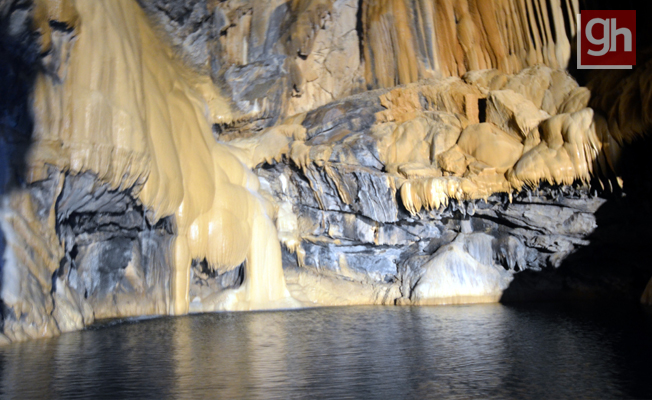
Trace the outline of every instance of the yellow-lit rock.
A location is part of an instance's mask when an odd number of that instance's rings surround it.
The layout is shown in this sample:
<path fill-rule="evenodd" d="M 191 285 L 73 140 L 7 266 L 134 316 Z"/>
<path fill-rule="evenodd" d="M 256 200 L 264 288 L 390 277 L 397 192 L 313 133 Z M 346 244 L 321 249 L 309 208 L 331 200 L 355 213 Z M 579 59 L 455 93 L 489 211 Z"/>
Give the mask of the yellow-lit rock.
<path fill-rule="evenodd" d="M 288 135 L 270 132 L 270 146 L 262 142 L 240 144 L 244 150 L 235 151 L 214 141 L 209 123 L 231 119 L 228 104 L 217 93 L 207 78 L 196 75 L 175 59 L 171 51 L 154 33 L 143 12 L 133 0 L 106 1 L 71 1 L 81 23 L 63 83 L 54 82 L 49 76 L 41 75 L 37 83 L 34 108 L 36 117 L 35 142 L 29 157 L 30 180 L 43 179 L 46 165 L 54 165 L 73 174 L 90 171 L 115 188 L 135 188 L 152 221 L 171 214 L 176 216 L 177 236 L 174 244 L 173 303 L 170 313 L 179 314 L 188 313 L 188 280 L 191 260 L 205 258 L 213 268 L 222 271 L 238 266 L 246 260 L 247 276 L 245 285 L 235 293 L 231 293 L 215 308 L 248 309 L 289 306 L 293 304 L 285 287 L 280 260 L 280 249 L 275 227 L 266 212 L 264 203 L 257 194 L 258 180 L 245 165 L 272 158 L 285 151 L 281 141 Z"/>
<path fill-rule="evenodd" d="M 23 323 L 5 323 L 7 338 L 17 340 L 79 329 L 98 318 L 150 314 L 259 309 L 331 304 L 436 304 L 497 300 L 518 263 L 525 264 L 521 239 L 491 239 L 457 217 L 473 215 L 479 202 L 505 205 L 526 186 L 567 185 L 597 177 L 605 189 L 623 185 L 618 170 L 623 146 L 646 133 L 652 125 L 649 64 L 643 64 L 633 74 L 617 73 L 604 80 L 589 74 L 587 87 L 580 87 L 566 71 L 575 21 L 563 18 L 580 10 L 577 0 L 416 0 L 302 0 L 261 2 L 248 0 L 209 1 L 215 30 L 203 65 L 190 65 L 165 27 L 152 28 L 144 0 L 36 0 L 32 28 L 40 35 L 40 65 L 31 95 L 34 129 L 26 162 L 26 184 L 3 195 L 0 219 L 5 240 L 2 299 Z M 73 244 L 60 231 L 57 203 L 67 178 L 93 174 L 93 190 L 128 194 L 145 216 L 136 230 L 163 221 L 171 225 L 164 245 L 171 279 L 161 286 L 169 296 L 154 305 L 136 300 L 95 309 L 55 273 L 72 262 Z M 244 262 L 244 281 L 226 289 L 189 297 L 193 278 L 237 272 Z M 554 266 L 594 229 L 593 220 L 581 213 L 578 236 L 563 247 L 547 236 L 531 246 L 555 252 Z M 140 254 L 137 250 L 120 273 L 144 300 Z M 407 247 L 421 253 L 408 269 L 400 252 Z M 360 272 L 370 251 L 384 265 Z M 449 218 L 458 236 L 445 235 Z M 28 191 L 45 182 L 54 185 L 39 192 Z M 500 257 L 510 258 L 508 268 L 497 264 Z M 193 272 L 202 261 L 208 270 Z M 642 301 L 649 302 L 649 287 Z"/>
<path fill-rule="evenodd" d="M 521 157 L 523 146 L 519 140 L 501 130 L 491 123 L 482 123 L 467 127 L 462 133 L 458 141 L 458 145 L 462 151 L 472 156 L 476 159 L 500 170 L 506 170 L 512 166 Z"/>

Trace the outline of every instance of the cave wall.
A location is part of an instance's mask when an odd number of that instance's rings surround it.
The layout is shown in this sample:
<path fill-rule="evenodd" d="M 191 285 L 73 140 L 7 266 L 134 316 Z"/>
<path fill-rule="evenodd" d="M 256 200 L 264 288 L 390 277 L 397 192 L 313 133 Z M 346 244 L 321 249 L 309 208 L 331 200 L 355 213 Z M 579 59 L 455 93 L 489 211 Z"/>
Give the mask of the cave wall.
<path fill-rule="evenodd" d="M 161 220 L 155 227 L 148 224 L 143 211 L 129 191 L 113 191 L 105 184 L 98 184 L 97 176 L 89 173 L 71 176 L 52 169 L 49 178 L 35 183 L 19 193 L 13 192 L 3 208 L 3 231 L 7 234 L 7 248 L 4 253 L 2 298 L 3 302 L 4 334 L 11 340 L 49 336 L 81 328 L 92 323 L 95 319 L 163 314 L 167 311 L 170 301 L 170 242 L 172 238 L 172 225 L 169 219 Z"/>
<path fill-rule="evenodd" d="M 578 74 L 573 68 L 574 13 L 594 5 L 571 0 L 517 1 L 302 0 L 258 2 L 251 0 L 137 0 L 104 1 L 0 0 L 0 90 L 11 95 L 0 98 L 0 159 L 3 341 L 48 336 L 84 327 L 96 319 L 222 310 L 357 304 L 447 304 L 612 293 L 637 298 L 651 273 L 641 258 L 622 258 L 628 267 L 614 274 L 612 268 L 592 269 L 591 243 L 606 247 L 626 222 L 601 232 L 605 220 L 626 221 L 622 208 L 640 209 L 637 229 L 622 242 L 643 243 L 650 182 L 647 163 L 632 164 L 631 142 L 642 143 L 649 128 L 649 62 L 645 50 L 633 72 Z M 566 269 L 570 259 L 582 269 Z M 623 247 L 639 254 L 643 246 Z"/>
<path fill-rule="evenodd" d="M 411 83 L 423 79 L 463 75 L 468 71 L 494 68 L 507 73 L 515 73 L 526 67 L 542 63 L 554 68 L 566 68 L 571 56 L 571 41 L 575 34 L 574 16 L 580 9 L 577 0 L 553 0 L 548 2 L 536 0 L 494 2 L 490 1 L 400 0 L 366 1 L 320 0 L 256 2 L 239 0 L 219 1 L 201 0 L 182 2 L 163 0 L 138 0 L 168 35 L 173 43 L 194 66 L 210 70 L 215 81 L 226 86 L 240 109 L 251 117 L 258 112 L 267 121 L 258 123 L 257 127 L 271 125 L 279 115 L 286 116 L 306 111 L 359 91 Z M 241 88 L 255 79 L 255 88 Z M 276 82 L 267 82 L 274 75 Z"/>
<path fill-rule="evenodd" d="M 33 83 L 20 117 L 30 118 L 32 128 L 20 169 L 10 167 L 7 173 L 12 180 L 4 187 L 2 222 L 4 238 L 3 287 L 4 331 L 9 340 L 52 335 L 62 330 L 78 329 L 97 318 L 189 312 L 189 278 L 192 259 L 208 259 L 211 269 L 228 270 L 239 267 L 247 259 L 248 280 L 228 293 L 214 307 L 273 307 L 273 301 L 288 298 L 283 280 L 280 248 L 264 202 L 256 193 L 258 182 L 247 166 L 246 148 L 236 152 L 214 141 L 209 123 L 229 118 L 230 111 L 207 76 L 197 75 L 175 57 L 171 49 L 158 39 L 136 2 L 128 1 L 11 2 L 7 18 L 26 22 L 18 28 L 33 32 L 41 55 L 35 59 Z M 60 290 L 66 301 L 55 302 Z M 104 46 L 95 45 L 102 38 Z"/>
<path fill-rule="evenodd" d="M 387 302 L 398 292 L 388 282 L 400 280 L 398 270 L 413 251 L 407 249 L 421 239 L 389 241 L 377 247 L 402 212 L 410 211 L 405 199 L 412 192 L 426 189 L 423 182 L 397 192 L 404 180 L 431 174 L 441 152 L 433 142 L 418 150 L 409 134 L 396 140 L 393 150 L 399 156 L 383 160 L 380 154 L 386 148 L 372 135 L 384 117 L 375 115 L 399 103 L 411 120 L 422 111 L 445 109 L 466 120 L 461 125 L 488 120 L 508 133 L 530 129 L 555 114 L 572 113 L 590 105 L 592 114 L 585 119 L 578 131 L 595 130 L 596 137 L 579 145 L 573 168 L 565 168 L 543 155 L 557 145 L 552 145 L 520 162 L 521 174 L 511 188 L 494 183 L 475 192 L 519 192 L 523 188 L 553 205 L 560 194 L 550 194 L 549 189 L 534 191 L 542 180 L 553 184 L 555 193 L 573 193 L 589 204 L 578 219 L 577 237 L 569 242 L 550 240 L 536 248 L 541 260 L 526 263 L 536 269 L 539 265 L 558 266 L 569 255 L 586 246 L 597 219 L 592 215 L 605 201 L 594 197 L 599 192 L 606 196 L 623 196 L 623 184 L 633 188 L 646 186 L 646 177 L 623 182 L 622 150 L 647 132 L 648 71 L 645 51 L 633 73 L 596 71 L 585 76 L 574 68 L 575 15 L 581 8 L 610 9 L 608 2 L 591 1 L 457 2 L 435 1 L 361 1 L 356 4 L 303 1 L 286 3 L 285 8 L 274 5 L 274 17 L 267 18 L 266 33 L 275 23 L 288 33 L 290 40 L 274 33 L 266 35 L 266 51 L 256 53 L 256 62 L 238 68 L 249 71 L 260 70 L 256 63 L 270 54 L 284 54 L 285 70 L 291 74 L 289 86 L 274 91 L 276 99 L 300 99 L 303 109 L 290 109 L 277 100 L 276 116 L 291 115 L 300 110 L 314 110 L 282 120 L 273 120 L 276 125 L 301 123 L 308 131 L 305 143 L 294 142 L 287 159 L 256 168 L 264 188 L 278 204 L 280 214 L 290 221 L 276 222 L 283 243 L 287 246 L 284 263 L 318 271 L 318 275 L 332 273 L 349 281 L 361 282 L 367 279 L 382 286 L 383 297 L 372 291 L 353 299 L 340 301 Z M 297 68 L 305 76 L 304 59 L 309 60 L 314 36 L 336 44 L 324 31 L 341 18 L 350 21 L 355 10 L 355 35 L 347 40 L 358 43 L 360 68 L 341 61 L 340 68 L 361 79 L 360 86 L 339 92 L 328 105 L 311 91 L 300 91 L 292 77 Z M 213 79 L 242 93 L 249 92 L 249 83 L 261 80 L 242 80 L 215 72 L 214 66 L 245 65 L 248 57 L 232 57 L 234 46 L 223 46 L 225 36 L 253 48 L 259 41 L 247 15 L 273 14 L 262 6 L 251 7 L 245 2 L 220 2 L 217 9 L 209 1 L 205 9 L 221 22 L 224 9 L 238 10 L 225 33 L 221 30 L 221 46 L 213 46 Z M 461 92 L 456 99 L 439 98 L 429 107 L 421 108 L 425 95 L 409 101 L 410 90 L 397 89 L 380 104 L 370 96 L 344 97 L 352 93 L 426 80 L 437 80 L 447 76 L 459 76 L 481 90 Z M 256 136 L 260 128 L 273 122 L 245 110 L 238 123 L 213 127 L 219 140 L 230 141 L 234 138 Z M 423 131 L 422 122 L 413 121 L 404 125 L 405 132 Z M 435 208 L 448 207 L 442 200 L 451 197 L 450 189 L 429 206 Z M 506 109 L 529 99 L 533 107 L 510 112 Z M 458 166 L 459 175 L 476 174 L 477 166 Z M 556 72 L 541 73 L 526 67 L 545 64 Z M 585 87 L 579 86 L 560 71 L 567 67 Z M 499 218 L 504 230 L 516 231 L 519 226 Z M 535 227 L 527 229 L 560 233 L 566 229 Z M 453 208 L 466 209 L 464 197 L 455 201 Z M 314 21 L 304 30 L 298 29 L 300 19 Z M 438 153 L 432 157 L 414 156 L 418 151 Z M 649 40 L 642 34 L 638 49 L 644 49 Z M 428 204 L 425 195 L 415 203 Z M 510 78 L 510 74 L 521 75 L 520 80 Z M 454 122 L 447 130 L 459 129 Z M 523 292 L 522 298 L 537 297 Z M 517 241 L 533 243 L 521 236 Z M 638 8 L 632 2 L 624 8 Z M 476 193 L 470 204 L 482 196 Z M 544 176 L 547 169 L 554 176 Z"/>
<path fill-rule="evenodd" d="M 263 189 L 280 205 L 277 226 L 285 251 L 286 276 L 292 295 L 320 304 L 441 304 L 498 301 L 518 273 L 558 268 L 567 256 L 590 243 L 585 239 L 597 228 L 595 213 L 605 202 L 590 192 L 589 176 L 572 165 L 556 162 L 570 159 L 563 146 L 572 146 L 572 139 L 554 151 L 558 160 L 547 164 L 539 158 L 539 151 L 552 151 L 545 140 L 555 135 L 548 128 L 536 129 L 538 145 L 526 139 L 527 124 L 519 116 L 529 115 L 538 122 L 552 118 L 527 99 L 556 98 L 557 103 L 547 108 L 559 118 L 570 121 L 588 110 L 573 94 L 580 89 L 564 71 L 533 67 L 515 75 L 502 75 L 502 84 L 512 86 L 509 97 L 520 99 L 518 105 L 503 103 L 498 99 L 505 90 L 483 86 L 489 81 L 476 75 L 419 84 L 361 94 L 332 103 L 307 113 L 301 124 L 306 130 L 306 140 L 293 142 L 288 160 L 256 168 Z M 531 178 L 537 185 L 520 184 L 506 177 L 529 176 L 532 159 L 543 162 L 530 172 L 539 174 L 550 171 L 551 176 Z M 489 135 L 498 132 L 487 152 L 465 140 L 478 134 Z M 562 129 L 564 138 L 596 130 L 589 117 L 586 128 L 571 123 Z M 501 138 L 510 128 L 522 133 L 518 141 L 506 138 L 507 147 L 500 147 Z M 478 99 L 484 92 L 487 97 L 481 123 Z M 475 101 L 475 114 L 464 105 L 470 96 Z M 532 80 L 548 84 L 532 86 Z M 538 186 L 540 179 L 552 184 Z M 513 154 L 511 143 L 519 143 Z M 558 84 L 562 76 L 568 85 Z M 496 79 L 495 72 L 484 73 Z"/>

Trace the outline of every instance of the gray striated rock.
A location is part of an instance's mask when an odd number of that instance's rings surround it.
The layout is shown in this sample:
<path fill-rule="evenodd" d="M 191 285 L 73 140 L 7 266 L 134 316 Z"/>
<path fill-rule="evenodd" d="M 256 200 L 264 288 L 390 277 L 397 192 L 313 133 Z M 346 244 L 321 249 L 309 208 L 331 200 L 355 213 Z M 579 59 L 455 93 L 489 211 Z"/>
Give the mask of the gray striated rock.
<path fill-rule="evenodd" d="M 138 0 L 140 5 L 161 30 L 166 33 L 173 46 L 189 65 L 210 73 L 214 82 L 230 96 L 236 109 L 241 112 L 241 119 L 228 126 L 217 126 L 217 133 L 224 135 L 219 140 L 228 140 L 243 133 L 247 135 L 272 125 L 277 118 L 304 112 L 364 89 L 363 66 L 357 29 L 359 1 L 355 0 L 323 1 L 319 0 L 297 1 L 275 0 L 263 2 L 252 0 L 191 0 L 187 1 L 167 0 Z"/>
<path fill-rule="evenodd" d="M 384 109 L 379 100 L 378 95 L 387 91 L 385 90 L 376 90 L 348 97 L 341 100 L 332 102 L 309 112 L 307 114 L 302 124 L 307 130 L 307 138 L 314 144 L 320 144 L 329 140 L 330 138 L 353 132 L 366 132 L 376 121 L 376 113 Z"/>
<path fill-rule="evenodd" d="M 286 57 L 282 55 L 273 55 L 262 61 L 256 61 L 243 66 L 231 65 L 224 73 L 224 84 L 231 98 L 240 110 L 252 116 L 252 120 L 247 119 L 223 126 L 217 126 L 220 134 L 227 133 L 231 135 L 220 135 L 219 140 L 228 140 L 232 137 L 246 137 L 276 123 L 282 111 L 283 97 L 289 86 L 285 65 Z"/>
<path fill-rule="evenodd" d="M 80 175 L 66 177 L 62 191 L 58 198 L 56 212 L 59 236 L 65 244 L 65 255 L 60 267 L 55 273 L 61 283 L 65 284 L 89 305 L 96 318 L 167 313 L 169 302 L 170 243 L 173 233 L 173 227 L 170 219 L 163 219 L 155 225 L 150 225 L 143 210 L 128 191 L 111 190 L 107 185 L 98 183 L 94 175 L 85 173 Z"/>
<path fill-rule="evenodd" d="M 21 259 L 3 266 L 3 281 L 12 287 L 4 286 L 3 297 L 3 333 L 13 340 L 51 335 L 79 329 L 92 323 L 95 319 L 147 315 L 167 314 L 169 305 L 170 245 L 173 235 L 172 221 L 164 218 L 155 225 L 151 225 L 130 190 L 112 190 L 105 184 L 100 184 L 95 176 L 89 173 L 73 176 L 64 174 L 52 168 L 48 179 L 29 185 L 26 189 L 29 193 L 36 218 L 32 220 L 26 215 L 14 220 L 19 228 L 13 231 L 12 245 L 37 242 L 36 250 L 24 253 Z M 37 236 L 47 237 L 56 234 L 56 243 L 49 243 Z M 50 220 L 55 221 L 55 232 L 49 232 Z"/>
<path fill-rule="evenodd" d="M 387 246 L 344 245 L 331 243 L 327 244 L 318 244 L 307 241 L 302 244 L 303 256 L 298 265 L 303 268 L 312 269 L 320 273 L 334 273 L 344 278 L 358 281 L 381 282 L 392 282 L 396 279 L 397 271 L 397 265 L 403 253 L 401 249 Z"/>
<path fill-rule="evenodd" d="M 204 67 L 210 60 L 210 43 L 215 37 L 215 33 L 212 13 L 208 9 L 207 0 L 172 1 L 168 0 L 137 0 L 147 13 L 153 17 L 157 23 L 167 34 L 173 46 L 177 48 L 187 61 L 192 65 L 199 68 Z"/>
<path fill-rule="evenodd" d="M 486 202 L 482 200 L 461 202 L 451 199 L 448 206 L 432 211 L 421 210 L 415 217 L 404 211 L 397 193 L 398 178 L 386 171 L 378 149 L 378 139 L 371 133 L 381 106 L 374 100 L 381 92 L 349 97 L 309 112 L 302 121 L 307 133 L 306 145 L 328 150 L 327 160 L 320 159 L 298 169 L 289 158 L 272 166 L 262 166 L 257 169 L 262 188 L 278 203 L 290 204 L 296 216 L 299 245 L 295 253 L 285 252 L 284 265 L 339 279 L 364 283 L 369 286 L 396 283 L 401 288 L 395 303 L 420 304 L 465 301 L 497 301 L 515 276 L 527 270 L 536 271 L 557 267 L 569 254 L 589 244 L 587 238 L 597 227 L 595 213 L 605 200 L 589 196 L 586 188 L 579 186 L 552 187 L 544 184 L 535 193 L 528 190 L 515 194 L 512 201 L 506 194 L 491 195 Z M 459 118 L 436 114 L 439 130 L 460 132 Z M 448 144 L 434 141 L 435 152 Z"/>
<path fill-rule="evenodd" d="M 322 167 L 309 166 L 304 172 L 319 207 L 328 210 L 336 210 L 357 213 L 378 222 L 393 222 L 397 221 L 398 208 L 390 176 L 365 167 L 351 166 L 343 164 L 329 164 Z"/>

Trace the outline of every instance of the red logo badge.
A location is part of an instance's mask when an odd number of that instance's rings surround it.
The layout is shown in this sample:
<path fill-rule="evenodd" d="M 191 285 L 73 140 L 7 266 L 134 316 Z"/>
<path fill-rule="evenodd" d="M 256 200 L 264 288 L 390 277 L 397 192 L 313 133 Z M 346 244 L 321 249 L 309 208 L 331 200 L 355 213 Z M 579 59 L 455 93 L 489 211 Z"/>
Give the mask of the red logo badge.
<path fill-rule="evenodd" d="M 636 63 L 636 10 L 584 10 L 577 14 L 577 49 L 578 69 L 631 69 Z"/>

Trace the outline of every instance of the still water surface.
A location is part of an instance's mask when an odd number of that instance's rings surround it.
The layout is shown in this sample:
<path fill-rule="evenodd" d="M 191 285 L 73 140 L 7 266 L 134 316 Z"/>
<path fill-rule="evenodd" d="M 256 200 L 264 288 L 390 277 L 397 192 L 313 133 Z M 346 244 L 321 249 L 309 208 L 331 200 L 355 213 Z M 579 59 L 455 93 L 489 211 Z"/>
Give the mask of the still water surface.
<path fill-rule="evenodd" d="M 629 306 L 579 305 L 558 304 L 529 305 L 514 306 L 492 305 L 421 307 L 364 307 L 311 309 L 287 312 L 229 313 L 123 322 L 63 335 L 59 338 L 21 343 L 0 348 L 0 395 L 4 398 L 153 398 L 235 398 L 239 399 L 294 398 L 546 398 L 652 398 L 652 317 L 642 307 Z"/>

